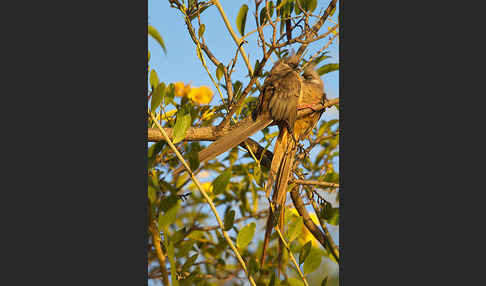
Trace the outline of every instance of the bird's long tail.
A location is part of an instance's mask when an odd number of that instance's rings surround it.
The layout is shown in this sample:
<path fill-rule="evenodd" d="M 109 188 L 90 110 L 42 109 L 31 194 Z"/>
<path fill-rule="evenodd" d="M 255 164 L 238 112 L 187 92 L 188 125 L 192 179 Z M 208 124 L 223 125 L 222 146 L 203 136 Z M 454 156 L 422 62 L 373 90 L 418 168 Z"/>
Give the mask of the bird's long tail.
<path fill-rule="evenodd" d="M 271 124 L 273 120 L 268 116 L 263 115 L 256 120 L 242 126 L 238 127 L 230 132 L 230 133 L 219 138 L 208 146 L 208 147 L 200 151 L 198 155 L 200 163 L 213 159 L 219 155 L 237 146 L 242 142 L 255 133 Z M 183 165 L 173 171 L 173 175 L 185 170 Z"/>
<path fill-rule="evenodd" d="M 279 135 L 275 146 L 268 183 L 267 184 L 267 197 L 274 181 L 275 181 L 275 187 L 272 197 L 272 201 L 274 205 L 274 210 L 279 209 L 278 218 L 278 225 L 280 230 L 283 231 L 284 217 L 286 194 L 290 175 L 296 151 L 296 143 L 292 135 L 288 133 L 287 129 L 283 128 Z M 262 250 L 261 261 L 260 259 L 261 266 L 263 266 L 266 252 L 272 231 L 275 213 L 270 208 L 266 226 L 265 235 Z M 280 254 L 283 247 L 280 247 Z"/>

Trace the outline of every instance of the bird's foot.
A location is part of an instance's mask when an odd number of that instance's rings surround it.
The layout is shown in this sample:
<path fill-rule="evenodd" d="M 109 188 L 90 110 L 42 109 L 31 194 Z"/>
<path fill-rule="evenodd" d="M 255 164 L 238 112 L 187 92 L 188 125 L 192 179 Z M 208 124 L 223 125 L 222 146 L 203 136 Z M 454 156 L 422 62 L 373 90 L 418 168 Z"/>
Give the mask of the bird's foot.
<path fill-rule="evenodd" d="M 320 106 L 320 103 L 314 105 L 312 104 L 307 104 L 299 105 L 297 108 L 298 110 L 302 110 L 308 108 L 309 108 L 316 112 L 316 111 L 320 111 L 320 108 L 315 107 L 318 106 Z"/>

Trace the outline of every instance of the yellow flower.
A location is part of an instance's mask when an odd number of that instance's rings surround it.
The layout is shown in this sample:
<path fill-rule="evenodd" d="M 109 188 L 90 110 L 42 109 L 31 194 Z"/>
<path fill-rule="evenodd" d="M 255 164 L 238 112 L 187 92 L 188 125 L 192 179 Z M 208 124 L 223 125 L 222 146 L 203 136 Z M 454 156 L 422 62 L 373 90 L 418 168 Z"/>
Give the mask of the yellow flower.
<path fill-rule="evenodd" d="M 213 186 L 211 182 L 204 182 L 206 183 L 202 183 L 201 185 L 203 189 L 204 190 L 208 193 L 212 193 L 213 189 Z"/>
<path fill-rule="evenodd" d="M 206 183 L 201 183 L 201 186 L 203 190 L 209 194 L 211 194 L 213 191 L 213 184 L 210 182 L 204 182 Z M 194 183 L 190 183 L 188 186 L 188 189 L 193 190 L 197 190 L 197 188 L 195 184 Z"/>
<path fill-rule="evenodd" d="M 191 90 L 191 88 L 190 84 L 185 84 L 182 82 L 176 82 L 175 84 L 174 82 L 175 90 L 175 96 L 182 97 L 184 97 L 188 95 Z"/>
<path fill-rule="evenodd" d="M 206 86 L 200 86 L 202 87 L 197 87 L 191 89 L 188 95 L 188 98 L 195 102 L 199 104 L 207 104 L 211 102 L 213 95 L 213 93 L 211 89 Z"/>
<path fill-rule="evenodd" d="M 175 119 L 173 118 L 177 111 L 177 110 L 173 109 L 175 110 L 171 110 L 164 114 L 165 113 L 161 112 L 157 115 L 156 119 L 158 120 L 162 120 L 167 121 L 167 120 L 171 120 Z"/>

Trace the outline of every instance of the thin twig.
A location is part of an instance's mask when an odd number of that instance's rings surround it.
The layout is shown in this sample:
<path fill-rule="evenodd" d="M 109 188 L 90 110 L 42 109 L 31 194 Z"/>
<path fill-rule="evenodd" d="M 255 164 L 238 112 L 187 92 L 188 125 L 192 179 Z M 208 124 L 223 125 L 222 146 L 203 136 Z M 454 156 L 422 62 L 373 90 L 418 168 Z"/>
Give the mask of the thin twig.
<path fill-rule="evenodd" d="M 312 198 L 312 194 L 313 194 L 312 190 L 306 186 L 307 187 L 304 187 L 307 196 L 314 210 L 322 229 L 323 229 L 326 238 L 327 246 L 326 250 L 327 249 L 338 263 L 339 263 L 339 251 L 332 238 L 326 226 L 325 222 L 323 222 L 321 218 L 317 215 L 319 208 L 316 203 Z"/>
<path fill-rule="evenodd" d="M 201 193 L 204 198 L 209 205 L 221 229 L 223 236 L 235 254 L 236 257 L 248 278 L 249 281 L 252 286 L 256 286 L 255 282 L 248 271 L 244 261 L 240 254 L 234 245 L 233 242 L 226 231 L 224 231 L 224 225 L 221 219 L 211 198 L 207 194 L 191 170 L 188 164 L 177 149 L 161 126 L 155 119 L 154 115 L 149 111 L 148 111 L 152 119 L 155 123 L 159 130 L 163 135 L 166 141 L 174 152 L 179 160 L 183 165 L 186 169 L 190 175 L 196 186 Z"/>
<path fill-rule="evenodd" d="M 149 228 L 149 229 L 152 235 L 153 243 L 154 249 L 155 247 L 157 257 L 159 261 L 160 270 L 161 270 L 162 281 L 164 286 L 169 286 L 168 274 L 166 266 L 166 260 L 161 248 L 161 242 L 160 235 L 157 230 L 157 228 L 154 222 L 153 220 Z"/>
<path fill-rule="evenodd" d="M 275 226 L 276 231 L 278 234 L 283 244 L 288 251 L 290 257 L 299 274 L 300 277 L 303 281 L 305 286 L 308 286 L 308 284 L 302 272 L 299 267 L 299 266 L 292 253 L 280 230 L 281 229 L 277 226 Z"/>
<path fill-rule="evenodd" d="M 212 0 L 213 3 L 217 8 L 223 20 L 235 43 L 238 47 L 243 58 L 247 66 L 250 75 L 253 75 L 253 69 L 249 61 L 245 51 L 242 45 L 241 46 L 242 41 L 236 34 L 233 29 L 219 1 L 220 0 Z"/>

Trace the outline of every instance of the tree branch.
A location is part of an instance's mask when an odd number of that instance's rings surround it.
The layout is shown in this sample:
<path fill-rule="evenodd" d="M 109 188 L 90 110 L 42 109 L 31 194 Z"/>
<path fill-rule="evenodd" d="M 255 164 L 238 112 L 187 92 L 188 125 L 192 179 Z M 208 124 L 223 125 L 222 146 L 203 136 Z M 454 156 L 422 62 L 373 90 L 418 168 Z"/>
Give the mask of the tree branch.
<path fill-rule="evenodd" d="M 297 187 L 293 187 L 290 193 L 290 194 L 295 207 L 298 212 L 303 218 L 304 225 L 305 225 L 310 232 L 322 246 L 326 249 L 326 241 L 324 233 L 322 232 L 312 220 L 307 210 L 306 209 L 304 204 L 301 198 Z"/>
<path fill-rule="evenodd" d="M 253 278 L 247 268 L 245 262 L 238 251 L 228 234 L 224 229 L 224 225 L 214 204 L 213 201 L 207 194 L 201 185 L 199 181 L 195 176 L 188 164 L 184 159 L 180 153 L 172 142 L 168 135 L 163 129 L 157 121 L 153 114 L 149 112 L 150 116 L 164 137 L 164 138 L 176 155 L 177 157 L 184 166 L 190 175 L 193 181 L 197 188 L 201 193 L 204 198 L 209 205 L 220 227 L 223 236 L 235 254 L 237 260 L 243 269 L 248 278 L 249 281 L 252 286 L 257 286 Z"/>
<path fill-rule="evenodd" d="M 302 185 L 314 185 L 319 186 L 325 188 L 339 188 L 339 184 L 335 183 L 325 182 L 321 181 L 305 180 L 301 180 L 293 179 L 289 182 Z"/>
<path fill-rule="evenodd" d="M 231 131 L 240 126 L 247 124 L 252 120 L 249 116 L 248 118 L 242 120 L 231 126 L 219 127 L 220 126 L 202 127 L 190 127 L 186 132 L 185 136 L 184 141 L 215 141 L 220 137 L 230 133 Z M 320 104 L 315 106 L 313 111 L 310 107 L 299 111 L 298 114 L 298 118 L 305 116 L 317 111 L 339 104 L 339 98 L 338 98 L 327 101 L 324 105 Z M 154 128 L 148 128 L 148 142 L 156 142 L 165 140 L 163 135 L 158 129 Z M 173 128 L 163 128 L 169 137 L 172 138 L 173 134 Z M 256 142 L 250 139 L 250 142 L 244 141 L 253 146 Z"/>

